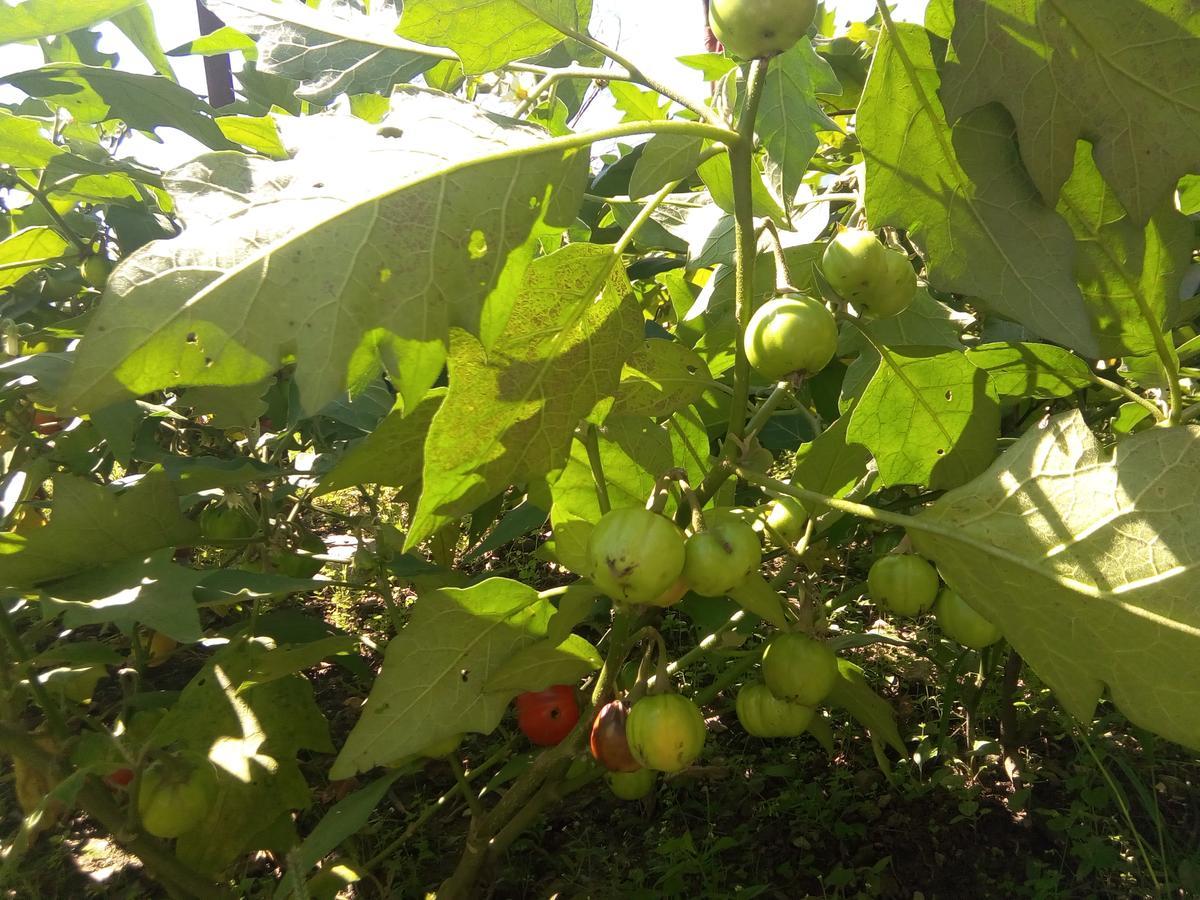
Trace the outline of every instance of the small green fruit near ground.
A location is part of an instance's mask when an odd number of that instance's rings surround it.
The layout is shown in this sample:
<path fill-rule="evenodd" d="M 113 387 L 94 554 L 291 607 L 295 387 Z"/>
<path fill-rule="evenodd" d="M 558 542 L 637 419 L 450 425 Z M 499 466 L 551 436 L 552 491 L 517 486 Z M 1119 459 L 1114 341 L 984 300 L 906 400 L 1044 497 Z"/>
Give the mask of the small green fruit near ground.
<path fill-rule="evenodd" d="M 683 534 L 673 522 L 658 513 L 642 508 L 624 508 L 610 511 L 597 522 L 589 538 L 588 549 L 592 580 L 602 591 L 618 603 L 639 604 L 652 604 L 673 585 L 682 573 L 685 557 Z"/>
<path fill-rule="evenodd" d="M 878 290 L 872 298 L 864 299 L 861 312 L 876 318 L 885 318 L 897 315 L 909 307 L 913 301 L 917 288 L 916 274 L 907 256 L 899 251 L 885 249 L 885 272 Z"/>
<path fill-rule="evenodd" d="M 686 542 L 683 576 L 693 591 L 703 596 L 714 597 L 724 596 L 761 565 L 762 555 L 759 539 L 752 526 L 739 517 L 717 511 L 705 515 L 707 529 L 692 535 Z"/>
<path fill-rule="evenodd" d="M 765 683 L 775 697 L 805 706 L 816 706 L 830 693 L 839 675 L 837 659 L 832 649 L 823 642 L 804 634 L 792 632 L 778 635 L 768 645 L 763 654 L 762 670 Z"/>
<path fill-rule="evenodd" d="M 212 806 L 217 790 L 216 776 L 212 766 L 207 760 L 193 761 L 174 758 L 154 762 L 139 775 L 137 806 L 142 825 L 146 832 L 163 839 L 175 838 L 195 828 L 202 822 Z"/>
<path fill-rule="evenodd" d="M 794 545 L 804 535 L 809 513 L 798 499 L 788 496 L 781 496 L 772 503 L 767 511 L 766 524 L 772 532 L 789 545 Z"/>
<path fill-rule="evenodd" d="M 698 757 L 705 743 L 706 731 L 702 713 L 692 701 L 677 694 L 658 694 L 642 698 L 632 706 L 626 724 L 626 737 L 633 756 L 644 768 L 667 772 L 675 772 L 684 769 Z"/>
<path fill-rule="evenodd" d="M 751 683 L 743 686 L 738 693 L 736 701 L 736 712 L 743 729 L 752 736 L 763 738 L 790 737 L 798 736 L 806 730 L 814 713 L 813 707 L 778 699 L 764 683 Z"/>
<path fill-rule="evenodd" d="M 606 772 L 606 780 L 614 795 L 623 800 L 631 801 L 644 798 L 653 790 L 658 776 L 657 772 L 649 769 L 641 769 L 631 772 Z"/>
<path fill-rule="evenodd" d="M 199 524 L 203 538 L 214 541 L 226 541 L 247 539 L 255 535 L 258 529 L 258 523 L 252 515 L 245 510 L 221 504 L 208 506 L 200 513 Z"/>
<path fill-rule="evenodd" d="M 959 594 L 947 587 L 941 591 L 934 606 L 934 612 L 939 626 L 946 636 L 962 645 L 976 650 L 980 650 L 1000 640 L 1003 636 L 999 628 L 969 605 Z"/>
<path fill-rule="evenodd" d="M 939 581 L 936 571 L 929 563 L 919 556 L 911 554 L 890 554 L 874 562 L 868 574 L 868 589 L 873 599 L 897 615 L 914 617 L 931 608 L 937 596 Z"/>
<path fill-rule="evenodd" d="M 773 299 L 762 305 L 751 318 L 744 339 L 745 349 L 750 363 L 760 375 L 775 382 L 796 373 L 814 375 L 827 365 L 836 351 L 838 331 L 836 320 L 822 303 L 805 295 Z"/>
<path fill-rule="evenodd" d="M 826 247 L 823 253 L 821 267 L 826 280 L 842 297 L 860 307 L 869 304 L 870 298 L 877 294 L 885 283 L 887 274 L 887 249 L 872 231 L 856 229 L 846 229 L 835 236 Z"/>
<path fill-rule="evenodd" d="M 709 20 L 713 33 L 731 55 L 743 59 L 765 57 L 784 52 L 804 37 L 815 17 L 816 0 L 712 0 L 709 7 Z"/>
<path fill-rule="evenodd" d="M 305 531 L 300 536 L 298 541 L 294 542 L 294 547 L 303 552 L 298 553 L 292 548 L 282 548 L 272 556 L 272 562 L 278 574 L 298 579 L 311 578 L 320 572 L 323 567 L 323 562 L 315 557 L 326 552 L 325 544 L 320 537 L 311 532 Z"/>

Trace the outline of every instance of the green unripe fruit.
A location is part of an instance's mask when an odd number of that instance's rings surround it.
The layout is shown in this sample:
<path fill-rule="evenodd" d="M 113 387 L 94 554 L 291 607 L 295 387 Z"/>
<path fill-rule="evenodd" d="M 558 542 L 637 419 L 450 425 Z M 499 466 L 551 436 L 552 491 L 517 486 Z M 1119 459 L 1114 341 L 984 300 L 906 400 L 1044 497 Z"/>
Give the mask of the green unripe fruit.
<path fill-rule="evenodd" d="M 939 586 L 939 579 L 933 567 L 921 557 L 911 554 L 890 554 L 874 562 L 868 574 L 868 589 L 874 600 L 899 616 L 914 617 L 929 609 L 936 599 Z"/>
<path fill-rule="evenodd" d="M 816 0 L 711 0 L 709 7 L 709 22 L 714 34 L 732 56 L 747 59 L 771 56 L 788 50 L 805 35 L 815 18 Z"/>
<path fill-rule="evenodd" d="M 716 512 L 705 515 L 707 530 L 692 535 L 686 542 L 683 576 L 693 591 L 703 596 L 715 597 L 724 596 L 759 568 L 762 558 L 759 538 L 752 526 L 737 516 Z"/>
<path fill-rule="evenodd" d="M 778 699 L 764 683 L 751 683 L 743 686 L 737 695 L 736 712 L 740 723 L 746 732 L 754 737 L 767 738 L 799 736 L 806 730 L 814 714 L 813 707 Z"/>
<path fill-rule="evenodd" d="M 836 351 L 838 331 L 836 320 L 826 307 L 815 299 L 803 295 L 770 300 L 755 312 L 747 326 L 744 343 L 749 362 L 760 375 L 776 382 L 796 373 L 815 374 L 826 366 Z"/>
<path fill-rule="evenodd" d="M 685 555 L 683 534 L 672 521 L 650 510 L 635 507 L 612 510 L 600 518 L 589 537 L 588 553 L 593 583 L 617 603 L 654 604 L 678 579 L 683 570 Z"/>
<path fill-rule="evenodd" d="M 826 247 L 822 257 L 822 271 L 826 279 L 838 294 L 860 309 L 869 305 L 871 299 L 879 293 L 887 279 L 887 249 L 871 230 L 847 229 L 836 235 Z"/>
<path fill-rule="evenodd" d="M 644 798 L 652 791 L 656 783 L 658 775 L 654 770 L 644 768 L 631 772 L 607 772 L 605 778 L 613 794 L 620 799 L 630 801 Z"/>
<path fill-rule="evenodd" d="M 934 607 L 934 612 L 939 626 L 946 636 L 962 645 L 976 650 L 980 650 L 1000 640 L 1003 636 L 999 628 L 969 605 L 961 596 L 949 588 L 944 588 L 938 597 Z"/>
<path fill-rule="evenodd" d="M 885 318 L 897 315 L 909 307 L 914 299 L 917 288 L 916 274 L 907 256 L 899 251 L 885 249 L 885 271 L 878 290 L 874 296 L 863 300 L 861 312 L 877 318 Z"/>
<path fill-rule="evenodd" d="M 788 545 L 795 545 L 804 534 L 808 518 L 808 512 L 798 499 L 788 496 L 781 496 L 770 504 L 765 521 L 770 530 Z"/>
<path fill-rule="evenodd" d="M 775 697 L 805 706 L 816 706 L 829 694 L 840 674 L 836 656 L 827 644 L 804 634 L 792 632 L 778 635 L 769 644 L 763 654 L 762 671 L 767 686 Z"/>
<path fill-rule="evenodd" d="M 690 700 L 677 694 L 660 694 L 644 697 L 633 704 L 626 722 L 626 736 L 633 758 L 645 768 L 666 772 L 675 772 L 684 769 L 699 756 L 705 742 L 706 734 L 704 719 L 700 709 Z"/>
<path fill-rule="evenodd" d="M 81 275 L 86 283 L 97 290 L 102 290 L 113 268 L 113 263 L 106 257 L 99 255 L 91 255 L 84 260 L 81 266 Z"/>

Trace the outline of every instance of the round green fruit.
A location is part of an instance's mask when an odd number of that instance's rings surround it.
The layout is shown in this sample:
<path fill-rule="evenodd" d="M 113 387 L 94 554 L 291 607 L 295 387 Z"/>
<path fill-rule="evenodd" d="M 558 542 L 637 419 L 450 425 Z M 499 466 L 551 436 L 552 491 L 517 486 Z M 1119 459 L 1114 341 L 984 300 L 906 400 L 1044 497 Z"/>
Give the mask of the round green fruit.
<path fill-rule="evenodd" d="M 631 801 L 641 799 L 650 794 L 654 787 L 657 780 L 657 772 L 649 769 L 639 769 L 632 772 L 606 772 L 606 780 L 614 795 L 623 800 Z"/>
<path fill-rule="evenodd" d="M 962 645 L 976 650 L 980 650 L 1000 640 L 1003 636 L 999 628 L 969 605 L 960 595 L 949 588 L 943 588 L 934 605 L 934 612 L 939 626 L 946 636 Z"/>
<path fill-rule="evenodd" d="M 763 654 L 762 671 L 767 686 L 776 698 L 809 707 L 816 706 L 830 693 L 839 675 L 837 657 L 828 645 L 805 634 L 793 632 L 778 635 L 768 645 Z"/>
<path fill-rule="evenodd" d="M 736 714 L 744 730 L 752 736 L 763 738 L 790 737 L 798 736 L 806 730 L 814 713 L 813 707 L 778 699 L 764 683 L 753 683 L 744 685 L 739 691 L 736 701 Z"/>
<path fill-rule="evenodd" d="M 913 301 L 917 288 L 916 274 L 907 256 L 899 251 L 885 249 L 885 271 L 878 290 L 873 297 L 864 299 L 862 303 L 862 312 L 876 318 L 885 318 L 895 316 L 907 309 Z"/>
<path fill-rule="evenodd" d="M 868 574 L 868 589 L 875 601 L 899 616 L 915 617 L 932 606 L 937 596 L 939 581 L 936 571 L 929 563 L 919 556 L 911 554 L 890 554 L 874 562 Z"/>
<path fill-rule="evenodd" d="M 299 579 L 311 578 L 320 572 L 323 567 L 323 562 L 315 557 L 326 552 L 325 544 L 320 537 L 311 532 L 304 531 L 292 548 L 283 548 L 273 556 L 273 564 L 278 574 Z"/>
<path fill-rule="evenodd" d="M 178 837 L 200 825 L 212 806 L 217 789 L 216 774 L 208 760 L 196 761 L 172 758 L 154 762 L 143 771 L 139 777 L 137 800 L 138 811 L 144 830 L 154 836 L 166 839 Z"/>
<path fill-rule="evenodd" d="M 113 263 L 106 257 L 99 254 L 88 256 L 81 265 L 81 274 L 85 282 L 90 286 L 98 290 L 103 289 L 113 268 Z"/>
<path fill-rule="evenodd" d="M 824 305 L 810 297 L 797 296 L 773 299 L 762 305 L 753 315 L 748 325 L 744 340 L 745 349 L 750 363 L 760 375 L 775 382 L 796 373 L 815 374 L 826 366 L 836 351 L 838 331 L 836 320 Z"/>
<path fill-rule="evenodd" d="M 846 229 L 835 236 L 825 248 L 822 258 L 822 271 L 826 279 L 839 295 L 853 303 L 859 309 L 869 306 L 871 299 L 879 293 L 886 282 L 887 272 L 887 249 L 872 231 L 856 229 Z"/>
<path fill-rule="evenodd" d="M 705 743 L 706 731 L 702 713 L 692 701 L 677 694 L 658 694 L 642 698 L 631 707 L 626 724 L 626 737 L 633 756 L 644 768 L 666 772 L 680 771 L 692 763 L 699 755 Z"/>
<path fill-rule="evenodd" d="M 761 565 L 762 555 L 759 539 L 752 526 L 737 516 L 720 512 L 706 514 L 706 530 L 697 533 L 688 538 L 685 547 L 685 561 L 683 576 L 693 591 L 703 596 L 714 597 L 724 596 Z"/>
<path fill-rule="evenodd" d="M 212 541 L 226 541 L 247 539 L 254 536 L 258 529 L 258 524 L 252 515 L 243 510 L 221 504 L 208 506 L 200 513 L 199 524 L 203 537 Z"/>
<path fill-rule="evenodd" d="M 766 57 L 785 52 L 804 37 L 815 18 L 816 0 L 711 0 L 709 7 L 709 22 L 713 33 L 731 55 L 743 59 Z"/>
<path fill-rule="evenodd" d="M 781 496 L 771 503 L 766 516 L 766 524 L 770 530 L 788 545 L 795 545 L 804 534 L 808 518 L 808 512 L 799 500 L 790 496 Z"/>
<path fill-rule="evenodd" d="M 602 591 L 618 603 L 639 604 L 653 604 L 673 586 L 682 573 L 685 557 L 683 534 L 675 524 L 663 516 L 643 508 L 624 508 L 610 511 L 597 522 L 589 538 L 588 551 L 592 580 Z"/>

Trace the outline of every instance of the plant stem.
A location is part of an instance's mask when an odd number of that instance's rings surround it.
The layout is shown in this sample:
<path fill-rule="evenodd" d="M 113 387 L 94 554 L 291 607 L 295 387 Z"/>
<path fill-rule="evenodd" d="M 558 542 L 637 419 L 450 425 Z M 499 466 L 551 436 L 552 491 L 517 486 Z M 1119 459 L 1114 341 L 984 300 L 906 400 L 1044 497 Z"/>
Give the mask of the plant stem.
<path fill-rule="evenodd" d="M 776 292 L 780 294 L 798 292 L 791 275 L 784 250 L 777 227 L 772 220 L 768 219 L 764 221 L 763 230 L 770 238 L 776 269 Z"/>
<path fill-rule="evenodd" d="M 23 672 L 29 684 L 34 697 L 44 713 L 51 735 L 60 740 L 65 740 L 68 735 L 68 729 L 60 707 L 49 695 L 30 662 L 31 657 L 15 627 L 8 607 L 11 597 L 0 598 L 0 635 L 12 653 L 16 664 Z"/>
<path fill-rule="evenodd" d="M 748 440 L 758 434 L 766 424 L 770 417 L 783 401 L 792 396 L 791 385 L 787 382 L 779 382 L 769 396 L 760 404 L 751 417 L 746 429 L 745 440 Z"/>
<path fill-rule="evenodd" d="M 1120 394 L 1149 410 L 1154 417 L 1156 421 L 1162 421 L 1167 418 L 1159 407 L 1147 398 L 1143 397 L 1124 385 L 1108 380 L 1093 373 L 1090 378 L 1093 384 Z"/>
<path fill-rule="evenodd" d="M 29 260 L 21 260 L 0 264 L 0 272 L 23 268 L 33 269 L 50 264 L 62 262 L 76 262 L 81 258 L 82 254 L 69 255 Z"/>
<path fill-rule="evenodd" d="M 79 249 L 81 255 L 90 255 L 92 249 L 82 238 L 78 236 L 49 200 L 45 193 L 38 187 L 31 184 L 14 171 L 11 174 L 15 182 L 25 191 L 35 198 L 59 228 L 62 234 L 66 238 Z"/>
<path fill-rule="evenodd" d="M 767 70 L 767 61 L 755 60 L 750 67 L 747 79 L 747 94 L 738 125 L 738 139 L 729 145 L 729 151 L 734 199 L 736 267 L 735 272 L 735 314 L 738 327 L 738 335 L 735 344 L 734 389 L 726 438 L 726 444 L 742 438 L 745 431 L 751 373 L 742 337 L 753 312 L 756 251 L 752 189 L 754 124 Z"/>

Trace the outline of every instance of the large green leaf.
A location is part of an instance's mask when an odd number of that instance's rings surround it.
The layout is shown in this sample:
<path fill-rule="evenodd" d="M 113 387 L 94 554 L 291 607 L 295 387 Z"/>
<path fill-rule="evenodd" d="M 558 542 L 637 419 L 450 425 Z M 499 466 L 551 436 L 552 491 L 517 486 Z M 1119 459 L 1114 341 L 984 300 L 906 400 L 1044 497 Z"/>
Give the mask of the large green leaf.
<path fill-rule="evenodd" d="M 985 372 L 969 363 L 962 352 L 917 347 L 886 351 L 876 373 L 850 415 L 847 441 L 867 446 L 878 463 L 881 482 L 886 485 L 915 484 L 941 489 L 959 486 L 984 470 L 994 457 L 1000 422 L 998 400 Z"/>
<path fill-rule="evenodd" d="M 758 115 L 755 121 L 756 130 L 767 152 L 766 172 L 777 194 L 788 204 L 795 197 L 819 143 L 816 131 L 839 131 L 838 126 L 825 114 L 816 97 L 817 93 L 840 94 L 841 88 L 830 64 L 816 53 L 810 40 L 801 40 L 792 49 L 772 60 L 764 85 Z"/>
<path fill-rule="evenodd" d="M 0 242 L 0 275 L 0 289 L 8 287 L 18 281 L 26 274 L 44 264 L 43 260 L 55 260 L 66 252 L 69 246 L 68 242 L 54 229 L 42 225 L 23 229 Z M 13 265 L 25 261 L 30 262 L 28 266 Z"/>
<path fill-rule="evenodd" d="M 1063 348 L 1045 344 L 1013 342 L 998 342 L 979 346 L 966 352 L 967 361 L 987 372 L 997 395 L 1001 398 L 1017 401 L 1029 398 L 1048 399 L 1068 397 L 1092 384 L 1091 373 L 1084 361 Z"/>
<path fill-rule="evenodd" d="M 292 160 L 278 162 L 227 154 L 205 155 L 168 178 L 187 228 L 177 239 L 149 243 L 122 261 L 108 282 L 105 300 L 81 342 L 64 401 L 89 410 L 128 396 L 179 385 L 251 384 L 269 376 L 294 353 L 303 408 L 309 413 L 376 380 L 381 363 L 387 363 L 407 405 L 416 405 L 441 372 L 451 324 L 480 335 L 489 346 L 502 330 L 525 268 L 545 228 L 565 226 L 574 220 L 588 154 L 543 147 L 542 133 L 488 116 L 472 105 L 432 92 L 415 90 L 396 100 L 394 122 L 377 127 L 351 117 L 329 116 L 290 121 L 290 140 L 302 144 Z"/>
<path fill-rule="evenodd" d="M 704 361 L 696 352 L 679 341 L 648 337 L 628 358 L 621 375 L 620 387 L 612 414 L 659 417 L 669 415 L 696 402 L 705 390 L 711 386 L 712 378 Z"/>
<path fill-rule="evenodd" d="M 0 44 L 22 42 L 83 29 L 109 19 L 125 11 L 142 4 L 146 0 L 74 0 L 70 3 L 64 3 L 59 0 L 24 0 L 15 5 L 5 4 L 0 19 Z"/>
<path fill-rule="evenodd" d="M 449 361 L 450 383 L 447 397 L 433 418 L 424 450 L 423 488 L 405 545 L 410 550 L 449 521 L 470 511 L 511 484 L 533 480 L 565 464 L 576 427 L 600 403 L 605 414 L 616 394 L 623 365 L 641 342 L 644 320 L 628 278 L 610 248 L 578 242 L 531 263 L 503 335 L 490 350 L 464 331 L 452 332 Z"/>
<path fill-rule="evenodd" d="M 1179 305 L 1179 283 L 1191 260 L 1193 225 L 1176 207 L 1170 195 L 1150 211 L 1150 219 L 1143 225 L 1134 223 L 1117 200 L 1117 196 L 1097 171 L 1088 143 L 1078 143 L 1075 166 L 1059 197 L 1058 211 L 1076 234 L 1077 254 L 1074 268 L 1099 340 L 1100 355 L 1104 358 L 1147 355 L 1155 352 L 1154 332 L 1175 321 Z"/>
<path fill-rule="evenodd" d="M 205 5 L 229 25 L 256 39 L 256 64 L 259 71 L 300 82 L 295 96 L 326 106 L 340 94 L 389 93 L 393 85 L 408 82 L 437 63 L 436 56 L 414 51 L 412 44 L 393 35 L 397 16 L 386 4 L 373 4 L 371 16 L 353 11 L 349 5 L 317 9 L 302 3 L 281 4 L 272 0 L 205 0 Z"/>
<path fill-rule="evenodd" d="M 369 435 L 340 458 L 334 468 L 323 477 L 318 487 L 318 493 L 322 494 L 361 484 L 379 484 L 405 488 L 415 497 L 419 490 L 424 462 L 424 445 L 433 418 L 446 396 L 445 388 L 435 388 L 406 416 L 402 405 L 398 405 Z"/>
<path fill-rule="evenodd" d="M 197 537 L 198 527 L 180 514 L 177 492 L 164 473 L 154 471 L 120 492 L 82 478 L 62 475 L 53 479 L 53 505 L 49 523 L 26 536 L 11 532 L 0 533 L 0 585 L 19 588 L 65 577 L 111 563 L 143 556 L 161 548 L 190 544 Z"/>
<path fill-rule="evenodd" d="M 409 624 L 388 644 L 382 668 L 359 718 L 329 773 L 332 779 L 344 778 L 419 751 L 431 743 L 455 733 L 467 731 L 489 733 L 498 725 L 514 693 L 486 693 L 485 684 L 512 654 L 546 636 L 548 623 L 555 610 L 548 600 L 539 599 L 535 590 L 516 581 L 494 577 L 468 588 L 445 588 L 423 593 L 416 601 Z"/>
<path fill-rule="evenodd" d="M 214 150 L 237 149 L 237 145 L 226 138 L 214 121 L 211 107 L 191 91 L 160 75 L 147 75 L 73 63 L 57 63 L 3 77 L 0 82 L 10 84 L 29 95 L 65 108 L 76 121 L 93 124 L 119 119 L 135 129 L 152 133 L 159 127 L 176 128 Z"/>
<path fill-rule="evenodd" d="M 1068 346 L 1087 356 L 1096 356 L 1098 347 L 1083 299 L 1072 275 L 1074 244 L 1070 228 L 1041 198 L 1024 171 L 1014 140 L 1012 124 L 997 106 L 983 108 L 948 127 L 938 96 L 939 79 L 930 46 L 931 36 L 918 26 L 898 24 L 899 45 L 887 34 L 881 39 L 856 120 L 866 160 L 866 208 L 872 227 L 892 226 L 907 229 L 927 260 L 929 281 L 935 288 L 977 297 L 985 308 L 1014 319 L 1042 336 Z M 909 78 L 910 65 L 917 80 Z"/>
<path fill-rule="evenodd" d="M 552 47 L 564 38 L 556 24 L 581 32 L 587 31 L 591 15 L 592 0 L 406 0 L 398 32 L 401 36 L 423 44 L 450 48 L 458 55 L 468 75 L 492 71 L 512 61 L 532 57 Z"/>
<path fill-rule="evenodd" d="M 173 549 L 164 549 L 144 558 L 135 557 L 79 574 L 43 587 L 41 601 L 47 617 L 61 613 L 66 627 L 113 622 L 129 634 L 139 622 L 182 642 L 198 642 L 202 633 L 193 591 L 204 576 L 204 571 L 178 565 L 172 562 Z"/>
<path fill-rule="evenodd" d="M 980 478 L 948 494 L 919 516 L 909 532 L 919 553 L 935 561 L 945 580 L 975 608 L 992 620 L 1073 715 L 1088 722 L 1104 689 L 1133 723 L 1200 750 L 1200 537 L 1194 512 L 1200 508 L 1200 428 L 1154 428 L 1131 436 L 1110 449 L 1102 446 L 1076 410 L 1031 429 Z"/>
<path fill-rule="evenodd" d="M 53 158 L 67 152 L 45 135 L 49 125 L 48 121 L 15 115 L 7 109 L 0 107 L 0 161 L 17 168 L 42 168 Z"/>
<path fill-rule="evenodd" d="M 1135 222 L 1142 225 L 1168 200 L 1180 176 L 1200 171 L 1200 83 L 1193 77 L 1200 48 L 1200 7 L 1192 0 L 956 0 L 952 58 L 946 64 L 943 97 L 952 120 L 994 100 L 1004 104 L 1016 120 L 1022 158 L 1035 184 L 1049 204 L 1054 205 L 1076 162 L 1076 141 L 1082 138 L 1095 145 L 1095 163 Z"/>

